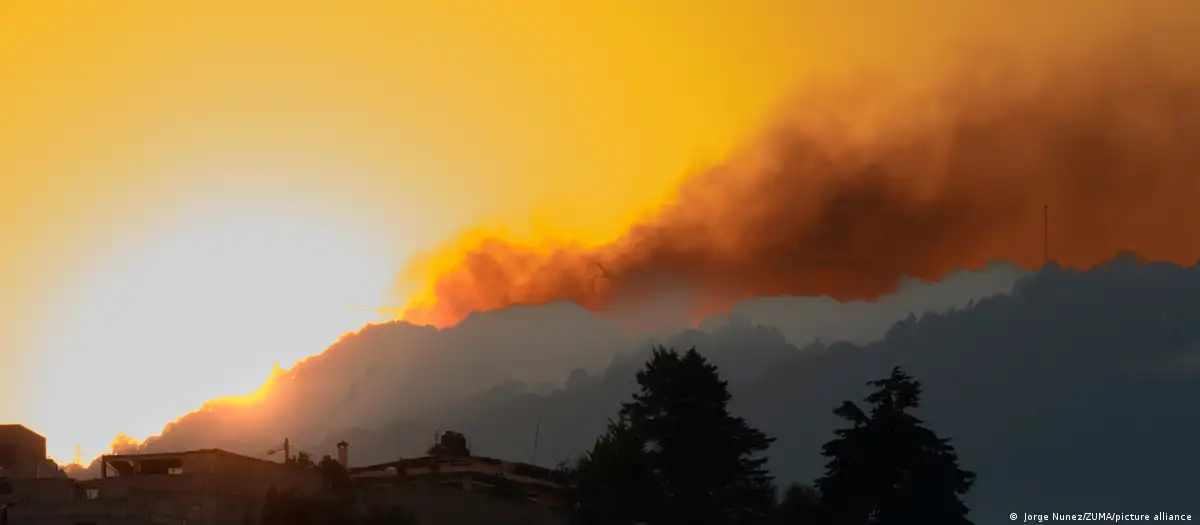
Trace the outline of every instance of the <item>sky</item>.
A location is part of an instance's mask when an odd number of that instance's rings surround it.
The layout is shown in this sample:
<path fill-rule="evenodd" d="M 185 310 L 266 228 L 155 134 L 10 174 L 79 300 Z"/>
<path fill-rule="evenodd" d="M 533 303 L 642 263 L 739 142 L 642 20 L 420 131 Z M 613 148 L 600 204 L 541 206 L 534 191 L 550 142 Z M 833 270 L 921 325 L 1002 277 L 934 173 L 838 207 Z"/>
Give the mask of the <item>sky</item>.
<path fill-rule="evenodd" d="M 749 132 L 724 153 L 697 165 L 655 206 L 619 227 L 617 235 L 590 243 L 585 235 L 530 241 L 508 235 L 472 232 L 430 255 L 410 260 L 402 283 L 416 288 L 400 317 L 413 322 L 449 327 L 475 312 L 570 300 L 593 311 L 627 311 L 665 294 L 689 305 L 692 322 L 729 310 L 738 301 L 764 296 L 827 295 L 839 301 L 873 300 L 893 292 L 906 276 L 933 282 L 958 269 L 981 269 L 998 260 L 1032 270 L 1051 260 L 1073 268 L 1090 268 L 1127 249 L 1149 259 L 1189 264 L 1200 258 L 1200 182 L 1194 169 L 1200 160 L 1194 137 L 1200 134 L 1200 75 L 1194 60 L 1200 41 L 1189 28 L 1200 22 L 1200 8 L 1193 2 L 1112 2 L 1001 3 L 850 3 L 816 9 L 801 1 L 765 7 L 772 16 L 754 21 L 749 7 L 728 12 L 703 36 L 719 41 L 746 63 L 768 65 L 783 93 Z M 737 47 L 740 28 L 753 27 L 756 46 Z M 755 78 L 734 73 L 721 81 L 736 85 Z M 689 21 L 693 13 L 682 9 L 670 20 Z M 558 193 L 553 199 L 574 205 L 574 196 Z M 770 60 L 783 51 L 792 62 Z"/>
<path fill-rule="evenodd" d="M 855 1 L 837 3 L 800 0 L 524 2 L 518 11 L 505 1 L 444 2 L 206 2 L 202 3 L 7 1 L 0 5 L 0 205 L 0 420 L 21 422 L 48 436 L 51 457 L 61 461 L 103 453 L 118 432 L 142 439 L 210 399 L 252 393 L 279 365 L 285 368 L 367 323 L 395 313 L 390 308 L 436 285 L 436 276 L 483 238 L 538 245 L 554 240 L 586 247 L 607 244 L 670 201 L 686 175 L 725 159 L 760 129 L 798 87 L 860 69 L 904 71 L 903 80 L 918 84 L 956 39 L 989 34 L 1013 37 L 1018 49 L 1053 49 L 1060 54 L 1113 26 L 1187 19 L 1189 2 L 1162 1 L 1131 15 L 1127 2 L 984 2 L 974 3 Z"/>
<path fill-rule="evenodd" d="M 500 2 L 378 2 L 349 5 L 331 2 L 79 3 L 17 1 L 0 6 L 0 100 L 0 350 L 0 419 L 22 422 L 49 436 L 50 454 L 61 461 L 72 457 L 78 441 L 85 457 L 104 451 L 117 431 L 143 438 L 209 398 L 252 392 L 277 363 L 287 367 L 378 316 L 370 310 L 388 301 L 395 271 L 412 255 L 470 227 L 551 228 L 584 238 L 600 235 L 653 202 L 688 165 L 729 144 L 783 87 L 771 66 L 795 60 L 781 50 L 757 63 L 739 60 L 739 50 L 763 44 L 749 28 L 768 12 L 747 13 L 747 26 L 716 40 L 705 36 L 705 25 L 719 23 L 730 6 L 676 20 L 672 10 L 641 12 L 635 3 L 588 3 L 565 11 L 546 1 L 516 13 Z M 125 407 L 120 414 L 98 409 L 105 404 Z M 569 196 L 571 208 L 554 206 Z"/>

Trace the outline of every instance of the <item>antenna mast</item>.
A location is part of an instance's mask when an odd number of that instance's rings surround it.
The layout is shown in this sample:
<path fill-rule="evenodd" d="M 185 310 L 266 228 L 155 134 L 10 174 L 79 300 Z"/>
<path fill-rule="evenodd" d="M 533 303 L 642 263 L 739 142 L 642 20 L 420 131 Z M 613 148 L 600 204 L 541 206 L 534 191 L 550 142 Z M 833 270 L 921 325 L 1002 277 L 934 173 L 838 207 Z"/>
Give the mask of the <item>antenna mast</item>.
<path fill-rule="evenodd" d="M 1048 249 L 1048 204 L 1044 204 L 1044 223 L 1043 234 L 1044 240 L 1043 244 L 1044 252 L 1044 266 L 1049 264 Z"/>
<path fill-rule="evenodd" d="M 533 442 L 533 447 L 530 464 L 532 465 L 536 464 L 536 457 L 538 445 L 538 440 L 540 432 L 540 422 L 541 416 L 540 412 L 539 412 L 535 426 L 535 432 Z"/>

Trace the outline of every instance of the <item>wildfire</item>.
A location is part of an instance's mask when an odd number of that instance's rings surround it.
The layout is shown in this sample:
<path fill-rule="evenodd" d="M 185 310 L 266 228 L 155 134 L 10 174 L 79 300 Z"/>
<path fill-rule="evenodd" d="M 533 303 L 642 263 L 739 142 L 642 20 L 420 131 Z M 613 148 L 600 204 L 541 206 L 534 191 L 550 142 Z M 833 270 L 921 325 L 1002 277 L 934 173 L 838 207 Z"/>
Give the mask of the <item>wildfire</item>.
<path fill-rule="evenodd" d="M 142 443 L 137 439 L 120 432 L 110 445 L 110 450 L 112 454 L 136 453 Z"/>
<path fill-rule="evenodd" d="M 285 375 L 286 371 L 280 367 L 278 363 L 275 363 L 271 374 L 263 384 L 251 393 L 243 395 L 226 396 L 214 399 L 206 403 L 200 410 L 205 410 L 217 405 L 234 405 L 243 406 L 260 404 L 266 400 L 279 378 Z"/>
<path fill-rule="evenodd" d="M 695 174 L 680 187 L 674 200 L 609 242 L 594 245 L 525 243 L 474 232 L 409 266 L 406 276 L 428 283 L 401 316 L 411 322 L 447 327 L 475 312 L 569 300 L 593 310 L 666 289 L 687 289 L 695 314 L 715 313 L 744 298 L 777 295 L 828 295 L 841 300 L 874 299 L 891 291 L 902 276 L 935 280 L 956 269 L 977 269 L 1001 259 L 1032 269 L 1043 263 L 1043 209 L 1054 211 L 1048 234 L 1055 261 L 1068 267 L 1089 267 L 1136 243 L 1144 257 L 1189 264 L 1200 258 L 1200 188 L 1194 175 L 1200 159 L 1193 137 L 1200 136 L 1200 76 L 1147 44 L 1146 48 L 1096 49 L 1094 54 L 1062 64 L 966 63 L 947 76 L 930 78 L 931 88 L 919 93 L 876 82 L 814 96 L 725 163 Z"/>

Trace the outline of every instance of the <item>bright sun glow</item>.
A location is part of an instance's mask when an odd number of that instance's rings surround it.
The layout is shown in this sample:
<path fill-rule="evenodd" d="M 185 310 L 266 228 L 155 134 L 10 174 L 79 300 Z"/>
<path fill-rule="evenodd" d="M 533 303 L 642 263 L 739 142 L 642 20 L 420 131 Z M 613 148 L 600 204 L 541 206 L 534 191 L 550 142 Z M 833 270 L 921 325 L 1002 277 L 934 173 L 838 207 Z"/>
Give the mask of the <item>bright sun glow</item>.
<path fill-rule="evenodd" d="M 285 367 L 321 351 L 342 334 L 377 319 L 364 305 L 378 305 L 391 276 L 391 267 L 350 229 L 342 230 L 314 221 L 259 211 L 200 217 L 157 237 L 95 271 L 81 289 L 67 291 L 71 303 L 55 325 L 55 352 L 50 361 L 54 378 L 34 400 L 39 406 L 34 427 L 48 436 L 51 457 L 68 462 L 79 442 L 85 460 L 106 451 L 118 432 L 140 439 L 161 432 L 163 425 L 215 398 L 258 393 L 277 363 Z"/>

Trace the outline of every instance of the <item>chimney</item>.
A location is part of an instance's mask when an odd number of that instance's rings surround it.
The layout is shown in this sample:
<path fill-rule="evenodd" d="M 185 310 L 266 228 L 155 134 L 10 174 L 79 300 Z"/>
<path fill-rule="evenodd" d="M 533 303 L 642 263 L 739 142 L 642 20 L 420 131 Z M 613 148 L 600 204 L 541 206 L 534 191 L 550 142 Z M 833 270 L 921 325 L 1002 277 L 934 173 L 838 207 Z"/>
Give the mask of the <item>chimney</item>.
<path fill-rule="evenodd" d="M 337 443 L 337 460 L 343 467 L 348 468 L 348 449 L 349 445 L 344 441 L 340 441 L 342 442 Z"/>

